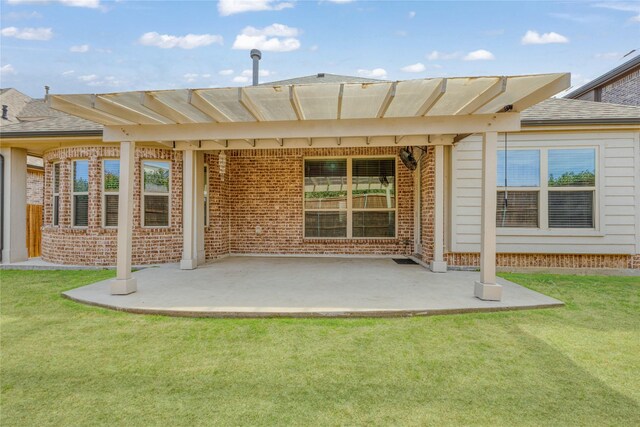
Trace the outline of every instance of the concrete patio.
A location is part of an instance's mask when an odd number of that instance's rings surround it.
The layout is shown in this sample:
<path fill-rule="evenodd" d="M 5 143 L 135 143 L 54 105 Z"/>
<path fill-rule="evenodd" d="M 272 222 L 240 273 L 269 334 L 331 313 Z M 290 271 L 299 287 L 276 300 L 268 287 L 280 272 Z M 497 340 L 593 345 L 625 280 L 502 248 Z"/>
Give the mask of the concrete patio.
<path fill-rule="evenodd" d="M 180 270 L 177 263 L 148 268 L 134 273 L 138 281 L 138 291 L 129 295 L 110 295 L 108 280 L 64 292 L 66 297 L 79 302 L 134 313 L 158 314 L 195 317 L 337 317 L 360 316 L 408 316 L 542 308 L 562 306 L 562 302 L 503 279 L 498 280 L 504 287 L 503 301 L 481 301 L 473 296 L 473 283 L 479 276 L 479 272 L 453 271 L 446 273 L 432 273 L 420 265 L 399 265 L 389 258 L 321 258 L 265 257 L 229 257 L 202 266 L 195 270 Z"/>
<path fill-rule="evenodd" d="M 78 302 L 135 313 L 196 317 L 332 317 L 433 315 L 437 314 L 543 308 L 562 306 L 562 302 L 502 279 L 498 279 L 505 289 L 502 301 L 482 301 L 473 296 L 474 281 L 480 276 L 478 272 L 451 271 L 447 273 L 432 273 L 420 265 L 401 265 L 388 258 L 229 257 L 205 265 L 193 270 L 180 270 L 177 263 L 149 268 L 133 273 L 138 282 L 138 292 L 127 295 L 110 295 L 108 281 L 103 281 L 65 292 L 64 296 Z"/>

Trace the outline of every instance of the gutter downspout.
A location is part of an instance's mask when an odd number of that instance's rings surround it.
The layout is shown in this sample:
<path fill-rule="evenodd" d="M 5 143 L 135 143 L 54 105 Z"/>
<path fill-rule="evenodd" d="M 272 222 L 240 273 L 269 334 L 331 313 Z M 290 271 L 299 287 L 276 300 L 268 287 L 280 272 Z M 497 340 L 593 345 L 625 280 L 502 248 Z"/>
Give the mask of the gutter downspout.
<path fill-rule="evenodd" d="M 4 156 L 0 154 L 0 263 L 2 260 L 2 254 L 4 247 L 4 196 L 5 198 L 4 191 L 4 186 L 5 182 L 4 171 L 5 166 L 4 161 Z"/>

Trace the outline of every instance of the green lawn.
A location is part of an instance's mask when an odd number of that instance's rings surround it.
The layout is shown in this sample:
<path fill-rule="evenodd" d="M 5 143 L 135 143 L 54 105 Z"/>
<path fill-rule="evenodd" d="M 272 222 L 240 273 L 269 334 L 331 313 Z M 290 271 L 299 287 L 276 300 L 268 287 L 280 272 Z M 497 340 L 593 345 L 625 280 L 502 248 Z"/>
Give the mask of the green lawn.
<path fill-rule="evenodd" d="M 567 302 L 567 307 L 542 310 L 395 319 L 196 319 L 133 315 L 85 306 L 59 297 L 62 291 L 109 277 L 109 271 L 35 272 L 1 271 L 0 424 L 5 425 L 329 425 L 601 425 L 640 426 L 640 277 L 631 278 L 509 274 L 504 277 Z"/>

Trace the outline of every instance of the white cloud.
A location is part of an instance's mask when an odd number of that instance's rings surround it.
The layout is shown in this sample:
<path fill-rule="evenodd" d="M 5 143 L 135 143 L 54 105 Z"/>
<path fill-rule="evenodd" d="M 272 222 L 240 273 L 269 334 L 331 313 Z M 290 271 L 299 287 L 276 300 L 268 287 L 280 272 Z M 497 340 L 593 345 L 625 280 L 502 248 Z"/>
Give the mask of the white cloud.
<path fill-rule="evenodd" d="M 78 76 L 78 80 L 82 81 L 83 82 L 92 82 L 98 80 L 98 76 L 95 74 L 89 74 L 91 75 L 86 75 Z"/>
<path fill-rule="evenodd" d="M 76 72 L 73 70 L 67 70 L 62 73 L 62 76 L 69 76 L 74 74 Z"/>
<path fill-rule="evenodd" d="M 234 70 L 232 69 L 223 69 L 225 70 L 221 70 L 217 73 L 220 75 L 226 76 L 228 75 L 232 75 L 234 72 Z"/>
<path fill-rule="evenodd" d="M 594 7 L 605 8 L 618 11 L 626 12 L 630 12 L 634 14 L 634 16 L 630 18 L 630 22 L 640 22 L 640 3 L 636 2 L 617 2 L 613 1 L 611 2 L 606 2 L 598 3 L 593 5 Z"/>
<path fill-rule="evenodd" d="M 89 51 L 90 50 L 90 46 L 87 44 L 82 44 L 84 45 L 80 45 L 72 46 L 70 48 L 70 52 L 83 53 L 85 53 Z"/>
<path fill-rule="evenodd" d="M 426 67 L 423 63 L 418 62 L 418 63 L 410 65 L 404 66 L 406 67 L 401 68 L 401 71 L 412 73 L 419 73 L 425 71 Z"/>
<path fill-rule="evenodd" d="M 416 15 L 416 12 L 414 11 L 410 11 L 408 15 L 409 19 L 413 19 Z"/>
<path fill-rule="evenodd" d="M 167 35 L 167 34 L 162 35 L 156 32 L 149 32 L 142 35 L 139 39 L 139 41 L 142 45 L 159 47 L 165 49 L 174 48 L 191 49 L 217 43 L 222 45 L 223 41 L 223 37 L 219 35 L 207 34 L 188 34 L 184 36 Z"/>
<path fill-rule="evenodd" d="M 459 52 L 452 52 L 450 53 L 442 52 L 435 50 L 426 55 L 427 60 L 446 60 L 457 59 L 461 57 L 463 55 Z"/>
<path fill-rule="evenodd" d="M 8 20 L 18 20 L 39 19 L 43 17 L 43 15 L 37 12 L 33 11 L 31 12 L 10 12 L 5 14 L 4 17 Z"/>
<path fill-rule="evenodd" d="M 294 7 L 293 3 L 289 2 L 276 2 L 273 0 L 220 0 L 218 3 L 218 11 L 221 16 L 227 16 L 239 13 L 261 11 L 270 11 L 268 10 L 276 11 Z"/>
<path fill-rule="evenodd" d="M 399 30 L 395 32 L 395 35 L 399 37 L 406 37 L 408 36 L 408 32 L 404 30 Z"/>
<path fill-rule="evenodd" d="M 250 26 L 244 28 L 241 33 L 237 35 L 232 48 L 242 50 L 258 49 L 266 51 L 286 52 L 299 49 L 301 45 L 300 41 L 296 37 L 300 34 L 300 30 L 296 28 L 281 24 L 274 23 L 274 24 L 261 29 Z"/>
<path fill-rule="evenodd" d="M 246 83 L 250 81 L 249 77 L 243 76 L 235 76 L 232 81 L 236 83 Z"/>
<path fill-rule="evenodd" d="M 5 66 L 0 67 L 0 73 L 1 75 L 5 75 L 16 74 L 15 68 L 10 64 L 3 65 Z"/>
<path fill-rule="evenodd" d="M 187 82 L 191 83 L 196 81 L 199 76 L 199 74 L 193 73 L 187 73 L 183 76 Z"/>
<path fill-rule="evenodd" d="M 606 52 L 602 53 L 597 53 L 593 56 L 597 59 L 609 60 L 616 59 L 621 59 L 623 55 L 622 53 L 616 52 Z"/>
<path fill-rule="evenodd" d="M 387 72 L 385 69 L 381 68 L 376 68 L 371 70 L 365 69 L 358 69 L 357 72 L 359 75 L 370 78 L 385 79 L 387 78 Z"/>
<path fill-rule="evenodd" d="M 334 3 L 341 4 L 350 3 L 356 0 L 328 0 L 329 2 Z"/>
<path fill-rule="evenodd" d="M 53 32 L 51 28 L 26 28 L 6 27 L 1 30 L 0 33 L 3 36 L 8 37 L 12 37 L 24 40 L 34 40 L 43 41 L 50 40 L 53 36 Z"/>
<path fill-rule="evenodd" d="M 319 48 L 319 46 L 317 45 L 311 45 L 313 46 L 309 47 L 309 51 L 314 52 L 316 52 Z"/>
<path fill-rule="evenodd" d="M 522 38 L 521 41 L 522 45 L 538 44 L 568 43 L 569 39 L 562 35 L 555 32 L 544 33 L 542 34 L 532 30 L 528 30 Z"/>
<path fill-rule="evenodd" d="M 495 57 L 490 51 L 482 49 L 480 49 L 468 53 L 468 54 L 463 57 L 463 60 L 467 61 L 486 60 L 491 60 L 495 59 Z"/>
<path fill-rule="evenodd" d="M 55 0 L 53 1 L 63 5 L 73 7 L 94 8 L 100 8 L 100 0 Z M 36 3 L 41 4 L 46 4 L 50 2 L 46 0 L 8 0 L 8 4 L 32 4 Z"/>
<path fill-rule="evenodd" d="M 264 69 L 260 69 L 259 72 L 259 76 L 262 77 L 267 77 L 273 74 L 271 71 Z M 253 71 L 250 69 L 246 69 L 241 72 L 241 76 L 250 77 L 254 76 L 253 75 Z"/>

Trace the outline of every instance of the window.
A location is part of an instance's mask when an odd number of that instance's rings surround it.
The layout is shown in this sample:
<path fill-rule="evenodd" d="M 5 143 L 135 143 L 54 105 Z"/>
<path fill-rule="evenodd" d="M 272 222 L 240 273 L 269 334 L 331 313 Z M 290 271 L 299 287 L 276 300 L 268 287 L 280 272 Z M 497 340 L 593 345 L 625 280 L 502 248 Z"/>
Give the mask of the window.
<path fill-rule="evenodd" d="M 169 226 L 169 215 L 170 201 L 169 197 L 170 175 L 170 162 L 166 161 L 143 161 L 143 178 L 144 182 L 143 193 L 143 225 L 149 227 L 164 227 Z"/>
<path fill-rule="evenodd" d="M 496 225 L 502 227 L 538 228 L 539 224 L 540 159 L 540 150 L 499 150 L 497 162 L 498 170 L 497 183 L 498 187 Z"/>
<path fill-rule="evenodd" d="M 498 227 L 531 228 L 551 229 L 556 228 L 595 228 L 596 174 L 595 170 L 596 152 L 595 148 L 565 149 L 544 149 L 538 150 L 498 150 L 498 185 L 496 222 Z M 544 204 L 541 211 L 540 203 Z"/>
<path fill-rule="evenodd" d="M 396 236 L 396 227 L 395 158 L 343 158 L 339 159 L 305 159 L 304 182 L 305 238 L 391 238 Z"/>
<path fill-rule="evenodd" d="M 119 183 L 120 169 L 120 164 L 119 160 L 103 160 L 103 227 L 117 227 L 118 223 Z"/>
<path fill-rule="evenodd" d="M 596 180 L 595 169 L 595 149 L 551 149 L 548 154 L 549 164 L 548 175 L 549 199 L 548 208 L 549 228 L 594 228 L 594 201 Z"/>
<path fill-rule="evenodd" d="M 209 187 L 209 178 L 208 174 L 209 170 L 208 165 L 204 164 L 204 184 L 203 189 L 204 211 L 204 225 L 206 228 L 209 224 L 209 205 L 208 201 Z"/>
<path fill-rule="evenodd" d="M 73 166 L 72 205 L 72 224 L 76 227 L 88 227 L 88 189 L 89 185 L 88 160 L 76 160 L 72 162 Z"/>
<path fill-rule="evenodd" d="M 60 162 L 53 163 L 53 198 L 52 202 L 53 214 L 52 221 L 54 226 L 58 226 L 59 224 L 60 195 Z"/>

